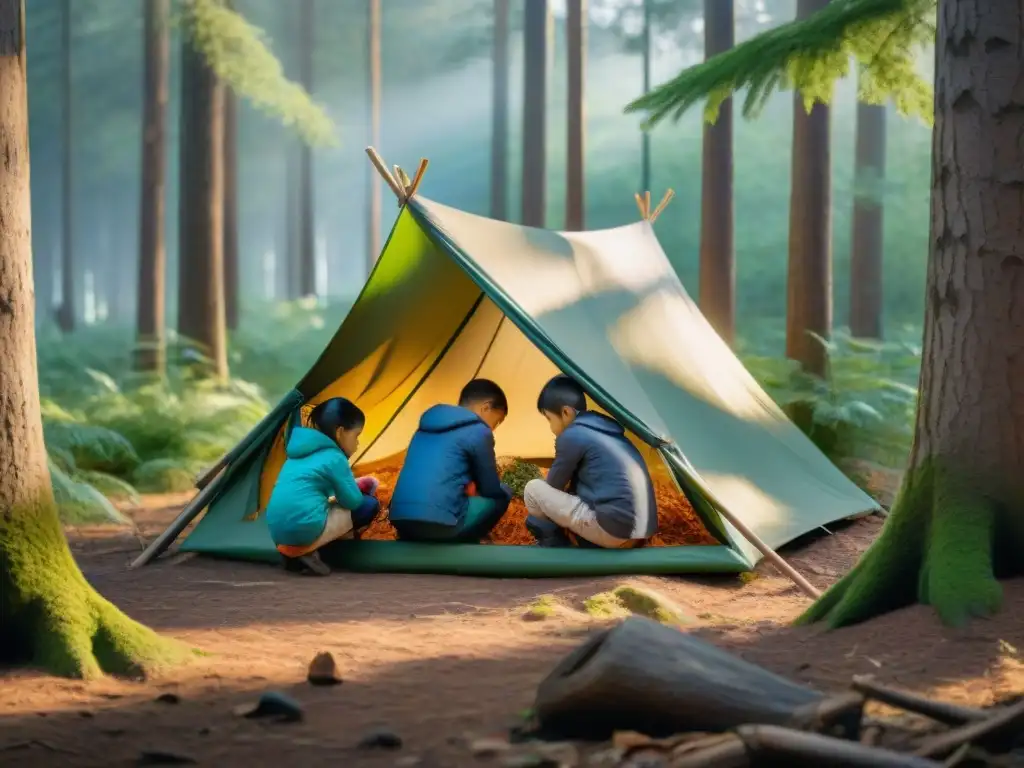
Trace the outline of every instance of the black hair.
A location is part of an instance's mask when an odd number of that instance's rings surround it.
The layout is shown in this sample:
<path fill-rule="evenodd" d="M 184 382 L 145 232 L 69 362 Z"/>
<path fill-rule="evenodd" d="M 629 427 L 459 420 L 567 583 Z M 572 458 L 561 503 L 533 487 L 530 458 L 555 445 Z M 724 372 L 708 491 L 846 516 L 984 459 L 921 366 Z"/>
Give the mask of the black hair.
<path fill-rule="evenodd" d="M 334 439 L 338 429 L 348 430 L 362 427 L 365 423 L 365 416 L 362 410 L 348 399 L 336 397 L 327 400 L 314 407 L 310 415 L 310 423 L 316 429 Z"/>
<path fill-rule="evenodd" d="M 537 405 L 538 411 L 560 414 L 563 407 L 569 407 L 580 413 L 587 411 L 586 395 L 582 386 L 574 379 L 565 375 L 558 375 L 549 380 L 542 389 L 538 398 Z"/>
<path fill-rule="evenodd" d="M 493 409 L 508 414 L 508 405 L 506 395 L 499 385 L 489 379 L 477 378 L 465 385 L 459 395 L 458 405 L 464 407 L 479 403 L 488 403 Z"/>

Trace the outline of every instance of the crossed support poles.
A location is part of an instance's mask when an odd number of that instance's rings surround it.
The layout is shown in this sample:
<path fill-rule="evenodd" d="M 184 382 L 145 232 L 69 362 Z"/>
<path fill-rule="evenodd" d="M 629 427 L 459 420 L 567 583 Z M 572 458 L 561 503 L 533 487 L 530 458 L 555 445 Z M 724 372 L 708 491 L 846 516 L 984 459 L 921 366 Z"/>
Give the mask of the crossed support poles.
<path fill-rule="evenodd" d="M 397 198 L 399 207 L 404 206 L 412 197 L 418 189 L 429 163 L 426 158 L 421 158 L 414 176 L 410 179 L 406 172 L 398 165 L 393 165 L 393 172 L 388 170 L 387 166 L 374 147 L 368 146 L 365 151 L 374 167 L 388 185 Z"/>

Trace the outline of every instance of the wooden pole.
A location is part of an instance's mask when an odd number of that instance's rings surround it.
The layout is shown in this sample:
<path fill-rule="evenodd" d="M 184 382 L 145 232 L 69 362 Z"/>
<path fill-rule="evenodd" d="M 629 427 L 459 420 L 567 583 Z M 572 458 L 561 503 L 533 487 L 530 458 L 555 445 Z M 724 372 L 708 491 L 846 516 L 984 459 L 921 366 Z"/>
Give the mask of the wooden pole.
<path fill-rule="evenodd" d="M 381 0 L 369 0 L 368 37 L 368 97 L 370 146 L 380 146 L 382 85 L 381 52 Z M 381 196 L 380 179 L 374 174 L 370 172 L 369 183 L 367 274 L 371 272 L 377 260 L 382 246 L 381 235 Z"/>

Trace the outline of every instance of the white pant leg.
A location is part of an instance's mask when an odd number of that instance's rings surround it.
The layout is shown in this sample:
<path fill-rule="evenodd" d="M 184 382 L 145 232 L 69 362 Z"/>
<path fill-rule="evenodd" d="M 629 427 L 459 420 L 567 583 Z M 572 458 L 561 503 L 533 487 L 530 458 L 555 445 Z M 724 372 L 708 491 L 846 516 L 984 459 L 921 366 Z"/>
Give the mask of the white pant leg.
<path fill-rule="evenodd" d="M 578 497 L 552 487 L 542 480 L 536 479 L 529 482 L 524 489 L 524 502 L 530 515 L 540 520 L 548 520 L 602 548 L 619 548 L 627 541 L 610 535 L 601 528 L 597 520 L 596 513 Z"/>

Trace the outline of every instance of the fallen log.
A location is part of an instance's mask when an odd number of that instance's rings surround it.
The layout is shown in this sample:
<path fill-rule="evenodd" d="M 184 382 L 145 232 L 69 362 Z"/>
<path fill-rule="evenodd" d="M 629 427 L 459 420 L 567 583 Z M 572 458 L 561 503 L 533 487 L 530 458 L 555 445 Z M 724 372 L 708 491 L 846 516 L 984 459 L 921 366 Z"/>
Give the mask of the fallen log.
<path fill-rule="evenodd" d="M 820 709 L 827 700 L 821 693 L 795 683 L 685 633 L 647 619 L 632 617 L 612 629 L 590 638 L 565 657 L 539 685 L 534 709 L 544 730 L 573 738 L 605 739 L 615 730 L 632 730 L 654 736 L 696 731 L 722 732 L 746 723 L 759 723 L 803 726 L 820 720 L 855 737 L 860 718 L 860 707 L 850 705 L 849 697 L 837 710 L 839 715 Z"/>

